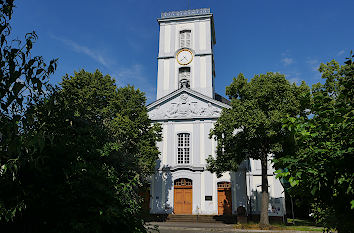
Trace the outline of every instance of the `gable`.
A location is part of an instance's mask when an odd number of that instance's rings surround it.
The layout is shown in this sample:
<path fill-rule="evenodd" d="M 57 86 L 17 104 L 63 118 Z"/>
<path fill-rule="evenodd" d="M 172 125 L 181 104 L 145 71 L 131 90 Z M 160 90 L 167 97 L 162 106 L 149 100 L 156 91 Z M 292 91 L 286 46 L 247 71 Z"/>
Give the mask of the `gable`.
<path fill-rule="evenodd" d="M 182 119 L 201 119 L 216 118 L 220 117 L 221 112 L 223 107 L 229 107 L 228 105 L 202 95 L 199 93 L 195 93 L 189 89 L 181 89 L 176 92 L 169 95 L 147 106 L 149 118 L 152 120 L 159 120 Z"/>

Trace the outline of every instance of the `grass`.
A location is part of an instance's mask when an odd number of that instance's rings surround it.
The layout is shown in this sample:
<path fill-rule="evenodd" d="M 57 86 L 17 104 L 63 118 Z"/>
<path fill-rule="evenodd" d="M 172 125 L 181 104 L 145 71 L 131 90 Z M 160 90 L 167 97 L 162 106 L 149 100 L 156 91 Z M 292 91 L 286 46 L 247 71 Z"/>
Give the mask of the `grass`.
<path fill-rule="evenodd" d="M 314 222 L 308 219 L 294 219 L 294 220 L 291 218 L 292 219 L 288 218 L 288 225 L 294 225 L 309 226 L 320 226 L 318 225 Z"/>
<path fill-rule="evenodd" d="M 279 224 L 271 224 L 270 226 L 266 227 L 260 227 L 258 223 L 252 222 L 250 222 L 246 224 L 236 224 L 235 227 L 237 229 L 243 229 L 272 230 L 286 230 L 307 231 L 315 231 L 322 232 L 323 228 L 319 226 L 318 226 L 313 222 L 309 220 L 307 220 L 295 219 L 295 225 L 293 225 L 293 221 L 289 219 L 288 218 L 288 223 L 287 225 Z"/>

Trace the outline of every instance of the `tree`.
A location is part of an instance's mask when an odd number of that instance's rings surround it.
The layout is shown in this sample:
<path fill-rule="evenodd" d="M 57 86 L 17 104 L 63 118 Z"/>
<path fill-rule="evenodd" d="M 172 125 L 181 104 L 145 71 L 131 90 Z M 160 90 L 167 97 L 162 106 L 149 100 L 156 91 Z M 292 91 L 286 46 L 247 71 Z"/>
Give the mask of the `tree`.
<path fill-rule="evenodd" d="M 81 160 L 79 168 L 73 167 L 73 174 L 79 172 L 80 176 L 76 176 L 75 180 L 77 184 L 74 195 L 80 197 L 81 206 L 89 206 L 92 211 L 69 211 L 74 214 L 70 221 L 74 222 L 73 225 L 81 224 L 85 220 L 81 231 L 86 232 L 100 226 L 99 232 L 115 232 L 119 230 L 127 232 L 142 232 L 146 231 L 141 215 L 141 199 L 138 194 L 141 187 L 146 183 L 149 176 L 154 173 L 155 163 L 158 157 L 159 153 L 155 142 L 161 139 L 161 129 L 159 125 L 152 125 L 147 113 L 146 105 L 146 99 L 143 93 L 130 86 L 117 88 L 114 80 L 109 75 L 104 76 L 98 71 L 91 73 L 82 70 L 71 77 L 65 76 L 61 84 L 62 88 L 59 92 L 59 96 L 62 100 L 58 106 L 62 109 L 68 109 L 70 113 L 68 120 L 80 132 L 70 136 L 71 141 L 74 135 L 78 138 L 67 148 L 69 153 L 75 161 Z M 96 194 L 80 196 L 84 188 L 88 188 L 87 184 L 96 184 Z M 76 232 L 76 229 L 65 229 L 66 232 Z M 81 175 L 82 165 L 87 172 Z M 72 204 L 77 203 L 77 198 L 72 198 Z M 74 182 L 70 179 L 64 182 L 68 183 Z M 79 144 L 82 149 L 77 150 Z M 87 174 L 91 174 L 88 180 Z M 81 129 L 80 125 L 86 126 Z M 54 132 L 56 127 L 52 126 Z M 91 191 L 91 186 L 87 191 Z M 105 195 L 96 195 L 101 193 Z"/>
<path fill-rule="evenodd" d="M 286 177 L 291 182 L 292 188 L 289 190 L 309 199 L 312 205 L 316 220 L 321 223 L 327 228 L 335 228 L 340 232 L 353 232 L 354 226 L 353 222 L 354 216 L 354 170 L 353 166 L 354 162 L 353 152 L 354 148 L 354 110 L 353 106 L 354 100 L 354 69 L 353 57 L 352 53 L 343 66 L 334 60 L 326 64 L 321 64 L 319 69 L 325 82 L 316 84 L 312 87 L 312 98 L 309 116 L 288 117 L 285 121 L 284 128 L 288 131 L 295 149 L 275 161 L 279 167 L 287 168 L 288 172 L 278 171 L 280 177 Z"/>
<path fill-rule="evenodd" d="M 21 167 L 24 160 L 24 155 L 27 147 L 31 147 L 33 143 L 29 145 L 23 145 L 22 127 L 27 118 L 23 117 L 27 107 L 38 102 L 50 88 L 48 85 L 49 76 L 55 71 L 57 59 L 55 59 L 46 64 L 41 56 L 32 56 L 31 52 L 33 43 L 37 40 L 37 34 L 33 32 L 26 34 L 24 43 L 17 39 L 11 39 L 11 21 L 14 5 L 14 0 L 0 0 L 0 100 L 0 181 L 1 185 L 0 194 L 0 221 L 10 221 L 16 216 L 26 207 L 23 199 L 15 193 L 16 187 L 20 185 L 18 178 L 18 171 Z M 14 187 L 10 196 L 9 194 L 9 187 Z"/>
<path fill-rule="evenodd" d="M 225 171 L 237 171 L 239 164 L 243 161 L 249 158 L 261 160 L 262 176 L 262 195 L 260 225 L 263 226 L 269 225 L 268 214 L 268 205 L 269 201 L 267 171 L 267 161 L 270 154 L 278 155 L 282 153 L 282 140 L 287 136 L 283 133 L 281 118 L 289 114 L 290 116 L 303 115 L 309 103 L 309 87 L 303 82 L 299 87 L 295 84 L 291 84 L 286 80 L 284 75 L 277 73 L 268 73 L 255 76 L 249 81 L 240 73 L 226 89 L 226 93 L 231 100 L 231 109 L 223 109 L 222 113 L 210 135 L 215 137 L 217 141 L 217 155 L 216 160 L 210 156 L 208 159 L 208 169 L 219 174 Z"/>
<path fill-rule="evenodd" d="M 117 88 L 114 80 L 108 75 L 104 76 L 98 71 L 91 73 L 82 70 L 71 77 L 65 76 L 61 84 L 61 88 L 57 88 L 49 97 L 30 107 L 26 113 L 27 120 L 23 127 L 23 138 L 26 143 L 37 139 L 40 143 L 36 146 L 28 149 L 28 153 L 36 164 L 29 162 L 22 166 L 19 175 L 21 196 L 27 206 L 20 216 L 15 219 L 13 225 L 7 224 L 9 230 L 20 231 L 18 227 L 28 229 L 29 232 L 117 232 L 117 230 L 125 232 L 146 232 L 141 213 L 141 199 L 138 194 L 140 188 L 154 171 L 155 162 L 159 153 L 155 144 L 160 138 L 160 126 L 151 124 L 147 114 L 144 93 L 131 87 Z"/>
<path fill-rule="evenodd" d="M 11 31 L 10 22 L 14 5 L 12 0 L 0 1 L 0 41 L 1 45 L 0 58 L 0 94 L 1 98 L 0 127 L 0 227 L 3 232 L 114 232 L 118 229 L 125 232 L 146 232 L 144 222 L 141 216 L 140 205 L 141 199 L 138 195 L 139 188 L 146 182 L 147 178 L 152 172 L 159 152 L 154 143 L 160 139 L 160 126 L 151 124 L 147 114 L 144 94 L 132 87 L 116 88 L 114 80 L 108 76 L 104 76 L 98 71 L 93 74 L 81 70 L 72 77 L 67 76 L 63 79 L 62 88 L 54 88 L 48 84 L 49 76 L 56 70 L 56 60 L 51 60 L 48 66 L 41 56 L 31 56 L 32 46 L 37 37 L 34 32 L 27 34 L 24 42 L 10 39 Z"/>

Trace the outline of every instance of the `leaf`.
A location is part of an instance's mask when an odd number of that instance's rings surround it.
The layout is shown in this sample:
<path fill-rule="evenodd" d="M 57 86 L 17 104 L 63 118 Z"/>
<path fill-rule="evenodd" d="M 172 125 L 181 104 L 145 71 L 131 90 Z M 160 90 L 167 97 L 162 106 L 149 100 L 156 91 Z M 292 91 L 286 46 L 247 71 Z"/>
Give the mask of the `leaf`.
<path fill-rule="evenodd" d="M 17 96 L 21 90 L 22 90 L 25 85 L 24 83 L 16 82 L 13 87 L 13 92 L 15 96 Z"/>
<path fill-rule="evenodd" d="M 2 34 L 1 37 L 1 48 L 6 40 L 6 38 L 4 34 Z"/>
<path fill-rule="evenodd" d="M 290 177 L 289 180 L 291 186 L 293 187 L 299 184 L 299 180 L 297 180 L 293 177 Z"/>
<path fill-rule="evenodd" d="M 41 73 L 45 70 L 43 68 L 39 68 L 38 70 L 37 68 L 36 75 L 42 74 Z"/>
<path fill-rule="evenodd" d="M 27 39 L 26 41 L 26 45 L 27 51 L 31 50 L 33 45 L 31 39 Z"/>

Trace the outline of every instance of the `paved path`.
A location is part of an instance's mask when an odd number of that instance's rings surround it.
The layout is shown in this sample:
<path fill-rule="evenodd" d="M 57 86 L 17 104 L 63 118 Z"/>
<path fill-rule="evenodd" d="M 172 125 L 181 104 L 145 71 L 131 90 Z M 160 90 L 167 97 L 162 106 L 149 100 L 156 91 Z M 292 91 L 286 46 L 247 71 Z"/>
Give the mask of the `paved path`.
<path fill-rule="evenodd" d="M 151 226 L 157 225 L 161 233 L 177 233 L 181 232 L 192 233 L 211 233 L 220 232 L 253 233 L 313 233 L 309 231 L 282 231 L 276 230 L 278 231 L 272 230 L 246 230 L 234 229 L 234 224 L 211 223 L 193 223 L 187 222 L 189 223 L 177 222 L 150 222 Z"/>
<path fill-rule="evenodd" d="M 153 222 L 149 223 L 153 226 L 154 225 L 158 225 L 158 227 L 161 233 L 176 233 L 180 232 L 195 233 L 199 233 L 203 232 L 205 233 L 226 232 L 234 232 L 233 229 L 233 225 L 230 225 L 218 223 L 193 223 L 187 222 L 189 223 L 177 222 Z"/>

